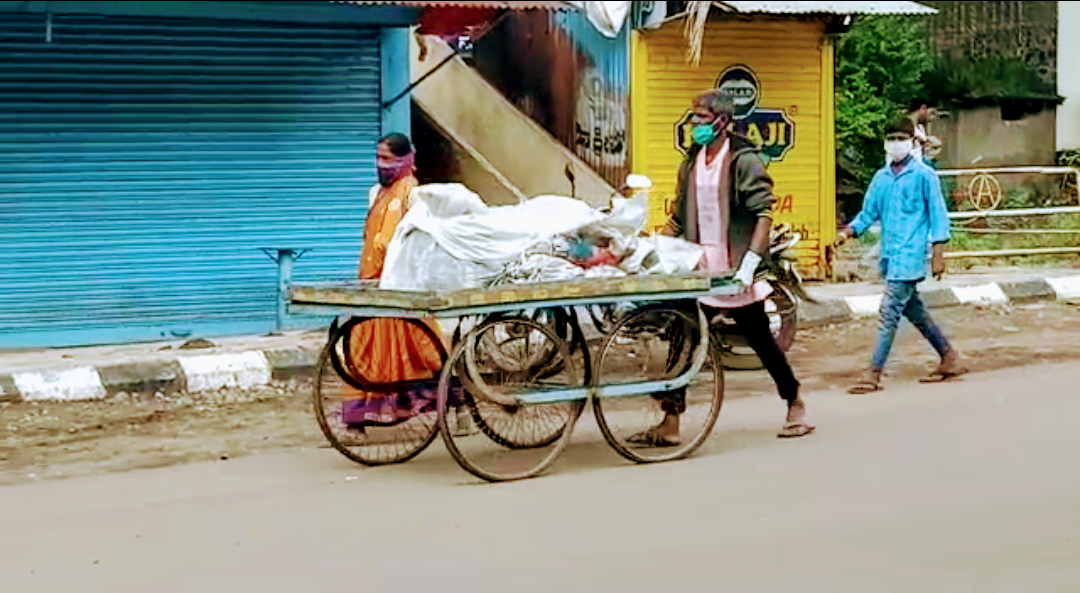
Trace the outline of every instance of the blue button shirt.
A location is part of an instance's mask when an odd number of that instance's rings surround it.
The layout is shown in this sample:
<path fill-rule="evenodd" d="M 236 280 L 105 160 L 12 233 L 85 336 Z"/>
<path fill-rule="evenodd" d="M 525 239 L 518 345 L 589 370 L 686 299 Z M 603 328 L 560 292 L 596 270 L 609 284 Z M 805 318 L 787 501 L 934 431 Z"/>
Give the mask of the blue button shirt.
<path fill-rule="evenodd" d="M 862 210 L 849 226 L 857 235 L 861 235 L 876 222 L 881 222 L 881 265 L 886 280 L 917 281 L 925 279 L 928 268 L 928 243 L 946 243 L 950 236 L 950 226 L 939 180 L 935 172 L 919 159 L 909 158 L 897 174 L 889 164 L 878 171 L 873 178 L 865 198 Z"/>

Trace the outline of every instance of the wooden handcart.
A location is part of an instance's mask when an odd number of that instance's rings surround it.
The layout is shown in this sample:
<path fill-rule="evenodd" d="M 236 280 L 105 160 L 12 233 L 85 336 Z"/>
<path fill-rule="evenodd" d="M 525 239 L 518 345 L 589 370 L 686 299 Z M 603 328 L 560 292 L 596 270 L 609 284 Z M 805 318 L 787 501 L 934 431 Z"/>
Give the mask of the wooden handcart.
<path fill-rule="evenodd" d="M 450 453 L 464 469 L 487 481 L 505 481 L 537 476 L 550 466 L 566 448 L 582 410 L 591 401 L 600 434 L 622 456 L 639 463 L 673 460 L 689 456 L 705 442 L 719 416 L 724 390 L 722 367 L 710 343 L 708 324 L 696 302 L 700 297 L 736 294 L 741 288 L 732 277 L 695 274 L 578 280 L 448 292 L 406 292 L 379 290 L 376 283 L 358 282 L 293 286 L 290 295 L 290 313 L 335 317 L 314 378 L 314 407 L 319 424 L 332 446 L 349 458 L 366 465 L 397 463 L 416 457 L 440 433 Z M 358 372 L 349 343 L 355 327 L 382 318 L 397 318 L 424 329 L 424 334 L 438 348 L 443 360 L 441 375 L 401 384 L 373 384 Z M 680 414 L 680 441 L 656 446 L 640 443 L 640 435 L 673 409 Z M 580 307 L 630 303 L 629 311 L 599 329 L 579 322 Z M 456 321 L 452 339 L 444 340 L 423 319 Z M 712 376 L 694 381 L 703 368 Z"/>

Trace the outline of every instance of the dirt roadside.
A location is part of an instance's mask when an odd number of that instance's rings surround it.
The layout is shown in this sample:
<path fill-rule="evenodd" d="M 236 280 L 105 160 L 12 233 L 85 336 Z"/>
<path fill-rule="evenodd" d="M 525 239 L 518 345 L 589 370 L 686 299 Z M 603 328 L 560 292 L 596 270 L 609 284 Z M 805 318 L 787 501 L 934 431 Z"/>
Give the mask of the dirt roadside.
<path fill-rule="evenodd" d="M 237 457 L 283 448 L 326 446 L 309 407 L 310 385 L 298 381 L 247 392 L 231 391 L 172 400 L 118 399 L 101 402 L 0 404 L 0 485 Z M 966 358 L 973 372 L 1080 358 L 1080 307 L 1057 303 L 1017 307 L 961 308 L 934 311 L 934 315 Z M 876 320 L 870 319 L 845 325 L 804 330 L 799 335 L 790 357 L 812 403 L 813 393 L 847 386 L 865 366 L 876 339 Z M 931 350 L 913 328 L 905 324 L 898 337 L 883 392 L 866 397 L 888 397 L 889 384 L 913 382 L 934 361 Z M 727 373 L 727 397 L 774 394 L 772 383 L 762 371 Z"/>

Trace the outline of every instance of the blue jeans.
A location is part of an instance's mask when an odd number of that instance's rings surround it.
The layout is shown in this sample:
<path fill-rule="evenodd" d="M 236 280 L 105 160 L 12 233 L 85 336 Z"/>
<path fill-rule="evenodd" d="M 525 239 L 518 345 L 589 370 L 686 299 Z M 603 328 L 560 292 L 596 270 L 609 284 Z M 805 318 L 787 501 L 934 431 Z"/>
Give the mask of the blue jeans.
<path fill-rule="evenodd" d="M 951 350 L 951 346 L 939 328 L 930 317 L 923 302 L 917 292 L 917 281 L 887 281 L 885 292 L 881 304 L 879 337 L 876 351 L 872 359 L 871 369 L 880 372 L 884 367 L 892 347 L 901 317 L 906 317 L 930 343 L 939 355 L 943 356 Z"/>

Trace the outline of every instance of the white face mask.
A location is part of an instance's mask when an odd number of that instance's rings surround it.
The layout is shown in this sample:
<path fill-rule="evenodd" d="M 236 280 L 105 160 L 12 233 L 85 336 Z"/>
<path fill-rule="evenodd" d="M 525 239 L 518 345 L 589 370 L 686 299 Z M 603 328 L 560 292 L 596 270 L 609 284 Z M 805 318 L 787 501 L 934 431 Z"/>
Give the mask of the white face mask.
<path fill-rule="evenodd" d="M 885 150 L 891 162 L 898 162 L 903 160 L 913 152 L 914 148 L 914 139 L 899 141 L 885 141 Z"/>

